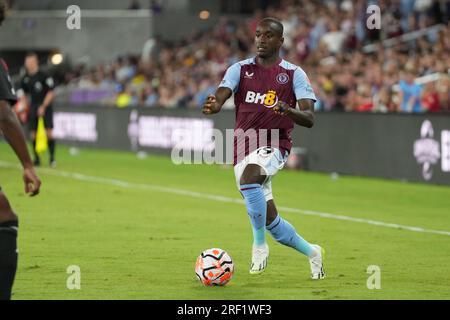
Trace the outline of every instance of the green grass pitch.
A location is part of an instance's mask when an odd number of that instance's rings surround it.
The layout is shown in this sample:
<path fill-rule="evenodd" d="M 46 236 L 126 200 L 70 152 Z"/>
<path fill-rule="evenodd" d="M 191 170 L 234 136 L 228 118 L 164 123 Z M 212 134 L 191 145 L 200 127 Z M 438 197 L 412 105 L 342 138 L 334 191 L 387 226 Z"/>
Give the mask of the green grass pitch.
<path fill-rule="evenodd" d="M 262 275 L 253 276 L 248 273 L 252 235 L 249 221 L 243 204 L 196 197 L 177 189 L 239 199 L 232 170 L 221 166 L 189 165 L 176 166 L 166 157 L 151 156 L 141 160 L 131 153 L 91 150 L 84 149 L 76 156 L 69 155 L 68 148 L 58 148 L 58 169 L 38 169 L 43 185 L 41 195 L 33 200 L 24 195 L 20 170 L 9 165 L 17 163 L 11 150 L 3 141 L 0 145 L 0 183 L 20 217 L 19 251 L 20 258 L 13 299 L 397 299 L 450 299 L 450 235 L 418 232 L 293 212 L 280 212 L 308 241 L 321 244 L 326 250 L 325 268 L 328 278 L 317 282 L 309 279 L 309 264 L 304 256 L 275 242 L 268 235 L 271 252 L 268 269 Z M 275 200 L 278 206 L 302 209 L 435 230 L 450 231 L 450 188 L 356 177 L 342 177 L 334 181 L 326 174 L 284 171 L 278 174 L 273 183 Z M 203 287 L 196 279 L 194 272 L 195 261 L 200 252 L 210 247 L 219 247 L 228 251 L 235 263 L 235 275 L 226 287 Z M 81 290 L 67 290 L 67 267 L 74 264 L 81 268 Z M 368 290 L 366 282 L 369 276 L 367 269 L 372 264 L 381 268 L 381 289 Z M 66 173 L 77 173 L 85 176 L 73 176 Z"/>

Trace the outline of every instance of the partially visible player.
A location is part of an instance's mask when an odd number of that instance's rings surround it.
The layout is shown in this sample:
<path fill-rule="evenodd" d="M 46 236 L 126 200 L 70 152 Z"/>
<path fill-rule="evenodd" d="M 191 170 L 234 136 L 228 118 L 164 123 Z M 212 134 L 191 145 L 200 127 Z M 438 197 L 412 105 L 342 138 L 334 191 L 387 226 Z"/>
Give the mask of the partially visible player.
<path fill-rule="evenodd" d="M 35 159 L 34 160 L 34 165 L 39 166 L 40 164 L 40 158 L 35 149 L 36 145 L 36 135 L 38 124 L 38 119 L 43 116 L 44 124 L 46 130 L 50 155 L 50 166 L 56 167 L 55 152 L 56 143 L 53 137 L 53 112 L 52 103 L 55 96 L 53 91 L 55 86 L 53 78 L 40 70 L 38 57 L 36 53 L 31 52 L 26 55 L 25 60 L 25 65 L 26 73 L 20 83 L 20 87 L 22 103 L 26 106 L 26 95 L 29 95 L 30 99 L 28 122 L 31 136 Z"/>
<path fill-rule="evenodd" d="M 271 181 L 277 172 L 284 166 L 292 146 L 291 132 L 295 124 L 310 128 L 314 125 L 314 105 L 316 98 L 310 83 L 304 71 L 299 67 L 280 58 L 280 50 L 283 44 L 283 26 L 277 19 L 265 18 L 259 22 L 256 30 L 255 39 L 257 50 L 257 56 L 234 64 L 228 69 L 222 82 L 214 95 L 209 96 L 203 107 L 203 113 L 207 115 L 218 113 L 227 99 L 234 93 L 236 112 L 236 119 L 234 149 L 234 168 L 237 184 L 244 199 L 253 228 L 253 246 L 250 273 L 255 274 L 263 272 L 267 266 L 269 251 L 265 236 L 266 230 L 279 242 L 300 252 L 309 258 L 312 279 L 321 279 L 325 277 L 323 266 L 323 251 L 320 246 L 311 244 L 298 235 L 293 226 L 279 215 L 273 199 Z M 253 129 L 260 133 L 264 130 L 278 130 L 280 138 L 273 142 L 269 136 L 265 139 L 258 139 L 256 147 L 252 150 L 245 140 L 240 140 L 241 132 L 248 132 Z"/>
<path fill-rule="evenodd" d="M 16 117 L 11 108 L 16 101 L 15 93 L 11 83 L 6 64 L 3 60 L 0 59 L 0 129 L 14 150 L 21 162 L 23 167 L 23 178 L 25 186 L 25 192 L 33 196 L 38 195 L 41 183 L 34 170 L 32 162 L 26 146 L 26 142 L 20 125 Z M 11 208 L 7 198 L 0 188 L 0 300 L 9 300 L 11 296 L 11 291 L 17 267 L 17 261 L 18 257 L 17 248 L 18 218 Z M 5 4 L 0 0 L 0 26 L 5 17 Z"/>

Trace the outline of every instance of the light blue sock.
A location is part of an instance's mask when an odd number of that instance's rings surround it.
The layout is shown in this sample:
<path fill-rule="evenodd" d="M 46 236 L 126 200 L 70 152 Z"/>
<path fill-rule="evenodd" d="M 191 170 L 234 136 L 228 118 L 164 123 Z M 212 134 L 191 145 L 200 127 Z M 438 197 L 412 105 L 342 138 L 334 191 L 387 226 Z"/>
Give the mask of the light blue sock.
<path fill-rule="evenodd" d="M 257 184 L 248 184 L 246 185 L 241 185 L 240 190 L 245 200 L 247 211 L 251 221 L 253 229 L 254 245 L 262 245 L 266 242 L 265 237 L 265 229 L 266 217 L 267 205 L 266 201 L 261 185 Z"/>
<path fill-rule="evenodd" d="M 299 235 L 297 233 L 294 227 L 290 223 L 283 219 L 278 215 L 272 223 L 268 227 L 267 225 L 267 230 L 270 232 L 274 239 L 284 245 L 291 247 L 309 257 L 311 257 L 313 250 L 310 244 Z"/>

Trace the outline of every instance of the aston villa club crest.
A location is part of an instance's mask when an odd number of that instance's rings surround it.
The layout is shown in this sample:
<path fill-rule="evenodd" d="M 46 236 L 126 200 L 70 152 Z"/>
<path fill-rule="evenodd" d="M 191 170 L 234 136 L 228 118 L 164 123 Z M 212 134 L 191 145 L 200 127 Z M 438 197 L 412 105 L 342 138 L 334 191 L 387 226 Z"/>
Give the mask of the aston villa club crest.
<path fill-rule="evenodd" d="M 288 74 L 284 73 L 281 73 L 277 75 L 276 80 L 278 83 L 282 85 L 287 83 L 289 82 L 289 78 Z"/>

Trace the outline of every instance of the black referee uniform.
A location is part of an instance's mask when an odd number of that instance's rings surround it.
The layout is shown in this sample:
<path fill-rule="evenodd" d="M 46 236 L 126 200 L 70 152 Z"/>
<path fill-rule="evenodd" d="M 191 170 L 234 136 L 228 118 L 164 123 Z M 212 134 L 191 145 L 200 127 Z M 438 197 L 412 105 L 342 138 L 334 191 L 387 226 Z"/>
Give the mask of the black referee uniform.
<path fill-rule="evenodd" d="M 55 86 L 53 78 L 39 69 L 35 74 L 31 75 L 27 74 L 20 80 L 20 87 L 26 95 L 28 95 L 30 99 L 30 106 L 28 118 L 28 122 L 29 130 L 33 132 L 37 132 L 38 122 L 38 110 L 44 101 L 48 92 L 53 90 Z M 45 111 L 44 118 L 44 125 L 46 129 L 53 129 L 53 109 L 52 104 L 49 104 Z M 54 163 L 55 143 L 54 139 L 49 139 L 48 142 L 50 154 L 50 163 Z M 40 165 L 40 160 L 38 155 L 35 150 L 36 140 L 33 138 L 33 149 L 35 157 L 35 165 Z"/>

